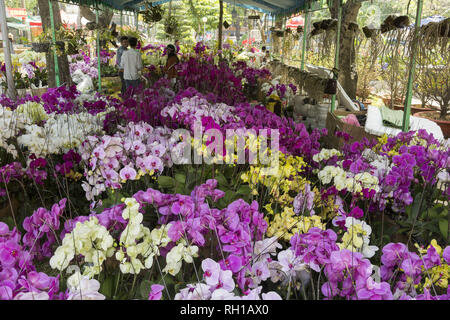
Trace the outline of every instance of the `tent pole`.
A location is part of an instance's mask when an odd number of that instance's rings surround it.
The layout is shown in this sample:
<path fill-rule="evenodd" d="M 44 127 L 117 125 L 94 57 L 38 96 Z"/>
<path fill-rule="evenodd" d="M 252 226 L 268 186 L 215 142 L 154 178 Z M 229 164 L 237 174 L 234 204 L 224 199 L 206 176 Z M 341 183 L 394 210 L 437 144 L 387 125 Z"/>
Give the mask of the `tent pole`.
<path fill-rule="evenodd" d="M 7 96 L 11 99 L 16 99 L 16 93 L 12 69 L 11 51 L 8 36 L 8 32 L 5 7 L 5 0 L 0 0 L 0 14 L 1 26 L 3 39 L 4 57 L 6 70 L 7 86 L 8 84 L 7 91 Z"/>
<path fill-rule="evenodd" d="M 341 26 L 342 22 L 342 0 L 339 0 L 338 5 L 338 22 L 337 29 L 336 44 L 335 55 L 334 68 L 336 72 L 333 74 L 333 78 L 337 80 L 337 71 L 339 68 L 339 63 L 340 43 Z M 332 94 L 331 108 L 331 112 L 334 112 L 336 103 L 336 94 L 334 94 L 333 96 Z"/>
<path fill-rule="evenodd" d="M 307 31 L 309 27 L 310 17 L 309 6 L 310 8 L 309 2 L 307 6 L 307 11 L 305 12 L 305 16 L 303 32 L 302 44 L 301 63 L 301 70 L 304 71 L 305 57 L 306 48 L 307 44 Z"/>
<path fill-rule="evenodd" d="M 139 30 L 138 25 L 138 13 L 136 10 L 135 15 L 135 25 L 137 32 Z"/>
<path fill-rule="evenodd" d="M 100 92 L 102 88 L 101 73 L 101 67 L 100 48 L 100 36 L 99 29 L 97 29 L 96 46 L 97 44 L 97 58 L 98 64 L 97 62 L 98 74 L 98 89 Z M 97 4 L 95 8 L 96 19 L 96 23 L 98 26 L 99 20 L 99 13 L 98 6 Z"/>
<path fill-rule="evenodd" d="M 219 17 L 218 36 L 218 50 L 222 50 L 222 42 L 223 34 L 222 30 L 223 20 L 223 1 L 221 0 L 219 0 Z M 221 54 L 220 55 L 221 57 Z"/>
<path fill-rule="evenodd" d="M 416 19 L 414 32 L 414 36 L 412 46 L 412 52 L 410 61 L 410 65 L 406 96 L 406 101 L 405 99 L 403 118 L 402 129 L 405 133 L 409 130 L 410 116 L 411 111 L 412 89 L 412 85 L 414 77 L 416 62 L 417 48 L 418 38 L 418 34 L 421 23 L 421 18 L 423 2 L 422 0 L 418 0 L 417 7 Z"/>
<path fill-rule="evenodd" d="M 284 63 L 285 51 L 286 35 L 286 17 L 284 17 L 284 22 L 283 37 L 282 54 L 282 58 L 281 62 Z"/>
<path fill-rule="evenodd" d="M 54 60 L 55 75 L 55 79 L 56 85 L 58 88 L 60 85 L 59 69 L 58 56 L 56 50 L 56 41 L 55 28 L 53 12 L 53 8 L 52 1 L 48 0 L 49 6 L 50 19 L 51 23 L 52 37 L 52 44 Z"/>

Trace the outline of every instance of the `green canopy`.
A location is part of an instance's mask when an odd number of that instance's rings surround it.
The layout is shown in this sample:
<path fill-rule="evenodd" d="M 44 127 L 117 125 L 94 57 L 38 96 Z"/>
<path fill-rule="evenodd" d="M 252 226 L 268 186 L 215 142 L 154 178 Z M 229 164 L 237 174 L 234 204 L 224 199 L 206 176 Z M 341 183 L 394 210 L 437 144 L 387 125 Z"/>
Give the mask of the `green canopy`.
<path fill-rule="evenodd" d="M 22 23 L 19 23 L 7 22 L 8 29 L 9 28 L 21 30 L 28 30 L 29 28 L 30 27 Z"/>

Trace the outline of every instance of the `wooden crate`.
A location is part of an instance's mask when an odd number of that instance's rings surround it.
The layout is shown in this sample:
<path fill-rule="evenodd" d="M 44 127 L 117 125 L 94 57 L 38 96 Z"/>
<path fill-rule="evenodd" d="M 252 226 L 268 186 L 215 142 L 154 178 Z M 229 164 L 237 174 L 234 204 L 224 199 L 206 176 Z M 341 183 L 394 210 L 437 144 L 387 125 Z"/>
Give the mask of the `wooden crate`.
<path fill-rule="evenodd" d="M 32 95 L 35 96 L 41 97 L 43 94 L 47 92 L 48 88 L 49 87 L 42 87 L 44 88 L 32 89 L 31 88 Z"/>
<path fill-rule="evenodd" d="M 359 127 L 342 122 L 337 116 L 345 116 L 349 114 L 362 115 L 366 114 L 368 111 L 358 111 L 354 112 L 340 111 L 335 111 L 334 113 L 328 112 L 327 117 L 326 123 L 326 127 L 328 131 L 328 134 L 325 139 L 325 143 L 328 147 L 340 150 L 345 143 L 344 139 L 336 136 L 336 131 L 340 131 L 345 132 L 352 137 L 348 142 L 361 141 L 364 137 L 369 140 L 378 138 L 378 136 L 371 134 L 366 132 L 364 126 Z"/>

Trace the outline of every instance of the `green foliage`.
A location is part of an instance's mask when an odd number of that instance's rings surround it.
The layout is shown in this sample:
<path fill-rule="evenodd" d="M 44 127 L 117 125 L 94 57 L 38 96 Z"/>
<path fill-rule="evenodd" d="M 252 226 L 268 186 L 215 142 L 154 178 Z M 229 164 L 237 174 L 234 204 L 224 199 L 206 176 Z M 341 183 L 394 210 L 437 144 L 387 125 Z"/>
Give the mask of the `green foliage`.
<path fill-rule="evenodd" d="M 185 43 L 194 43 L 197 36 L 203 34 L 204 27 L 207 32 L 215 31 L 218 29 L 219 17 L 219 1 L 199 0 L 194 1 L 190 0 L 183 0 L 179 1 L 173 1 L 171 5 L 171 10 L 169 10 L 169 4 L 167 3 L 162 6 L 166 15 L 163 20 L 155 24 L 157 32 L 157 39 L 164 41 L 168 40 L 173 41 L 177 39 Z M 170 34 L 166 32 L 166 27 L 169 17 L 169 11 L 173 21 L 176 21 L 177 27 L 176 31 Z M 224 4 L 224 21 L 232 21 L 231 12 L 234 7 Z M 243 8 L 236 8 L 240 15 L 243 15 Z M 205 26 L 202 20 L 203 16 L 207 18 Z"/>
<path fill-rule="evenodd" d="M 25 7 L 29 15 L 31 12 L 35 12 L 36 8 L 38 7 L 37 0 L 25 0 Z M 23 0 L 6 0 L 5 3 L 7 7 L 16 8 L 23 8 Z"/>
<path fill-rule="evenodd" d="M 206 182 L 206 180 L 214 178 L 219 182 L 217 188 L 225 192 L 225 196 L 213 205 L 220 209 L 224 208 L 237 199 L 241 198 L 248 202 L 251 202 L 251 188 L 247 185 L 236 185 L 235 181 L 239 181 L 239 174 L 234 171 L 234 167 L 228 166 L 219 171 L 214 165 L 200 165 L 202 166 L 174 167 L 174 172 L 169 176 L 159 176 L 157 181 L 158 183 L 158 189 L 162 190 L 162 192 L 183 194 L 186 195 L 190 194 L 193 190 L 195 186 L 198 186 Z"/>

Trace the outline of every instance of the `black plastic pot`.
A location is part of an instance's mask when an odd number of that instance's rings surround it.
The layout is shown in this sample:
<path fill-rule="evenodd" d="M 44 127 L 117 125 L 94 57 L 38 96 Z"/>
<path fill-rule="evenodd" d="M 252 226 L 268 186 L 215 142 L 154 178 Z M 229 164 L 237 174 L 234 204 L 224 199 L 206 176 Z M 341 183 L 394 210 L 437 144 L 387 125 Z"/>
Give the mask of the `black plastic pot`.
<path fill-rule="evenodd" d="M 57 49 L 58 49 L 63 52 L 65 51 L 65 42 L 61 41 L 56 41 L 55 44 Z"/>
<path fill-rule="evenodd" d="M 97 24 L 94 22 L 90 22 L 86 23 L 86 28 L 89 30 L 95 30 L 97 28 Z"/>
<path fill-rule="evenodd" d="M 39 43 L 41 42 L 35 43 L 33 41 L 32 46 L 32 50 L 39 53 L 44 53 L 48 52 L 50 47 L 50 43 L 46 42 Z"/>
<path fill-rule="evenodd" d="M 76 46 L 72 43 L 67 43 L 67 54 L 72 55 L 78 54 L 79 52 L 78 47 Z"/>

